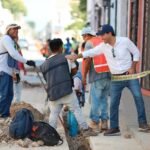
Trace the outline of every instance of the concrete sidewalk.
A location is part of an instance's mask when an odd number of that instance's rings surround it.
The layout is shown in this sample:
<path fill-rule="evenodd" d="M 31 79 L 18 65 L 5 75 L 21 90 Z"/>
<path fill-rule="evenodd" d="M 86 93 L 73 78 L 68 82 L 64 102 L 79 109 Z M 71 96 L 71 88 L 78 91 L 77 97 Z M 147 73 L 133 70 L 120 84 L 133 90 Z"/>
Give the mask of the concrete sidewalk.
<path fill-rule="evenodd" d="M 150 133 L 143 133 L 138 131 L 137 115 L 135 106 L 133 98 L 129 91 L 126 89 L 124 89 L 121 100 L 119 113 L 120 117 L 120 126 L 122 135 L 120 136 L 106 137 L 101 134 L 99 136 L 95 137 L 90 137 L 89 140 L 92 150 L 104 150 L 102 149 L 109 150 L 150 150 L 150 141 L 149 143 L 150 137 Z M 147 119 L 150 124 L 150 98 L 148 97 L 144 97 L 145 107 L 146 109 Z M 127 135 L 131 135 L 131 138 L 126 138 L 125 136 Z"/>

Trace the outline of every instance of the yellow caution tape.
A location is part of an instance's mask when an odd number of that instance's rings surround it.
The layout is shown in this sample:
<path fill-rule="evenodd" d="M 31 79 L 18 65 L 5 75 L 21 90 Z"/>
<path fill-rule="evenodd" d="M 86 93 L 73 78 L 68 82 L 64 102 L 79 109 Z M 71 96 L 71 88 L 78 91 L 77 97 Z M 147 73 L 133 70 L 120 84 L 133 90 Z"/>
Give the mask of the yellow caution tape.
<path fill-rule="evenodd" d="M 139 73 L 135 74 L 123 75 L 118 76 L 112 75 L 111 80 L 114 81 L 118 81 L 131 80 L 141 78 L 147 76 L 149 73 L 150 75 L 150 70 L 147 71 L 146 71 Z"/>

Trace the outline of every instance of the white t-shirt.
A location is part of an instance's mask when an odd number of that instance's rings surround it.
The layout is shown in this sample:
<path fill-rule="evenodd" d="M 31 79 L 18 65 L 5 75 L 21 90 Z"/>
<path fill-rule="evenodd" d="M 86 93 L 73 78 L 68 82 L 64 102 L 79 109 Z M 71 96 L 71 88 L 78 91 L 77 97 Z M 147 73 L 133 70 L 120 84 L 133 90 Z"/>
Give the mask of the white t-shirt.
<path fill-rule="evenodd" d="M 82 81 L 77 77 L 75 77 L 74 80 L 74 90 L 80 90 L 78 91 L 82 92 Z"/>

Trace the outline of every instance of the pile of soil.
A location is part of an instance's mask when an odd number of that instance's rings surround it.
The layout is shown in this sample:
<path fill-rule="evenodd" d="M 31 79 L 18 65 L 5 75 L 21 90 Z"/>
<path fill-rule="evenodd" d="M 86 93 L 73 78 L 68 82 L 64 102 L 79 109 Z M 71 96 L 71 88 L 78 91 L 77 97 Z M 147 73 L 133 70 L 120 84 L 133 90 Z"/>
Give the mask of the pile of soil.
<path fill-rule="evenodd" d="M 0 143 L 12 143 L 10 142 L 15 141 L 10 137 L 9 136 L 9 125 L 12 119 L 10 118 L 5 119 L 1 118 L 0 121 Z"/>
<path fill-rule="evenodd" d="M 25 102 L 21 102 L 19 103 L 15 103 L 11 105 L 10 112 L 11 117 L 5 118 L 0 118 L 0 143 L 6 144 L 10 144 L 14 145 L 14 144 L 18 145 L 22 147 L 30 147 L 28 146 L 34 147 L 38 147 L 43 145 L 44 143 L 42 141 L 34 142 L 31 140 L 27 138 L 26 138 L 22 140 L 23 139 L 16 140 L 10 137 L 9 134 L 9 126 L 11 122 L 13 117 L 15 116 L 16 112 L 23 108 L 27 108 L 28 109 L 33 113 L 34 119 L 35 120 L 44 120 L 44 115 L 41 113 L 35 108 L 30 104 L 29 104 Z"/>
<path fill-rule="evenodd" d="M 37 147 L 42 146 L 45 144 L 41 141 L 39 141 L 35 142 L 31 140 L 28 138 L 16 140 L 10 137 L 9 134 L 9 126 L 12 119 L 13 118 L 8 117 L 10 118 L 4 119 L 5 118 L 0 118 L 0 143 L 6 144 L 17 145 L 18 145 L 25 148 L 30 147 Z"/>
<path fill-rule="evenodd" d="M 44 120 L 44 115 L 30 104 L 23 101 L 22 101 L 18 103 L 13 103 L 10 108 L 10 115 L 12 119 L 15 115 L 16 113 L 16 112 L 23 108 L 29 109 L 32 113 L 34 117 L 34 119 L 35 121 Z"/>

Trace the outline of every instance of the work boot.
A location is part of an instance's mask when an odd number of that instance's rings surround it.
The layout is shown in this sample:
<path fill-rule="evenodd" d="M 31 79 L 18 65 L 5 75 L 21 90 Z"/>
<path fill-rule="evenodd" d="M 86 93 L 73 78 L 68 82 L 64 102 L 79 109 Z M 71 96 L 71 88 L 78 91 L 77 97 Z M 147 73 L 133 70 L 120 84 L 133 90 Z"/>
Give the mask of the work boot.
<path fill-rule="evenodd" d="M 102 120 L 101 123 L 101 130 L 106 131 L 104 130 L 108 130 L 108 121 L 106 120 Z"/>
<path fill-rule="evenodd" d="M 89 127 L 93 129 L 98 127 L 98 123 L 97 123 L 94 121 L 90 121 L 89 126 Z"/>
<path fill-rule="evenodd" d="M 81 132 L 83 136 L 83 137 L 96 136 L 98 135 L 98 133 L 94 131 L 89 127 L 88 129 L 82 129 Z"/>
<path fill-rule="evenodd" d="M 102 130 L 99 129 L 99 123 L 94 122 L 96 121 L 91 121 L 89 125 L 90 128 L 94 131 L 98 133 Z"/>

